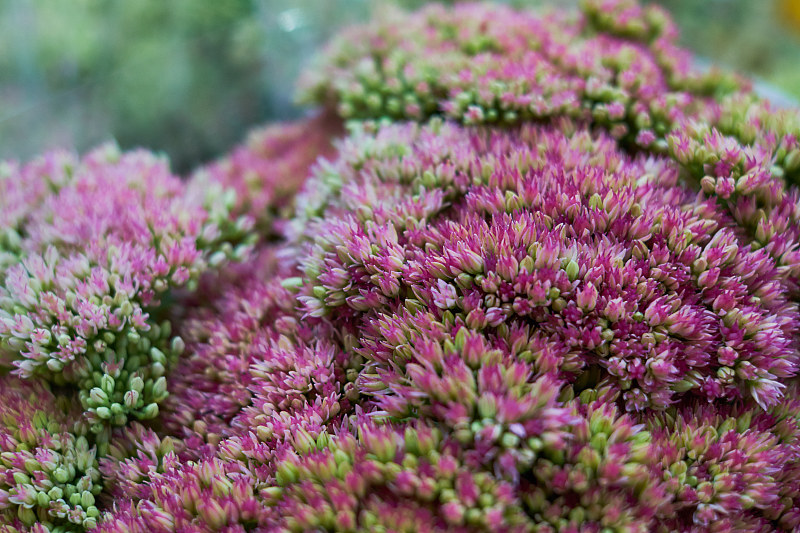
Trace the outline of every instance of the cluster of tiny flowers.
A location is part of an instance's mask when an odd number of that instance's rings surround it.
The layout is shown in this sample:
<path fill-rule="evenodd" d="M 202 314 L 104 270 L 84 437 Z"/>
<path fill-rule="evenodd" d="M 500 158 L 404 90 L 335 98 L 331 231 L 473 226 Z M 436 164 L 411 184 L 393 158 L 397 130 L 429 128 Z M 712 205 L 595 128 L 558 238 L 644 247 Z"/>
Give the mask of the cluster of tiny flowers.
<path fill-rule="evenodd" d="M 266 415 L 286 411 L 313 386 L 314 377 L 324 373 L 327 366 L 322 364 L 317 351 L 304 348 L 305 343 L 314 343 L 314 330 L 299 323 L 294 312 L 294 298 L 285 286 L 288 273 L 294 269 L 282 267 L 274 249 L 266 247 L 245 262 L 201 279 L 199 294 L 204 295 L 202 305 L 191 308 L 187 316 L 181 320 L 180 333 L 187 342 L 187 353 L 177 364 L 171 382 L 171 394 L 166 402 L 162 422 L 167 433 L 180 437 L 186 446 L 185 456 L 199 457 L 217 445 L 221 439 L 238 434 L 237 428 L 258 429 L 259 423 L 238 422 L 237 418 L 246 416 L 243 410 L 257 404 L 256 410 Z M 268 409 L 263 403 L 268 400 L 277 404 Z"/>
<path fill-rule="evenodd" d="M 302 95 L 306 100 L 335 106 L 344 118 L 423 120 L 431 116 L 444 116 L 466 124 L 506 125 L 569 116 L 606 130 L 625 147 L 671 155 L 707 195 L 717 197 L 756 247 L 765 248 L 778 263 L 793 295 L 800 296 L 800 217 L 798 193 L 784 188 L 783 182 L 800 185 L 800 118 L 794 110 L 778 110 L 750 94 L 747 83 L 714 71 L 702 74 L 691 69 L 691 56 L 676 46 L 677 31 L 659 6 L 640 7 L 634 0 L 584 0 L 579 17 L 558 12 L 546 17 L 494 5 L 464 4 L 451 9 L 433 5 L 398 22 L 397 15 L 347 32 L 331 45 L 320 66 L 307 74 Z"/>
<path fill-rule="evenodd" d="M 6 268 L 16 260 L 22 245 L 22 235 L 32 212 L 38 206 L 54 191 L 58 190 L 71 179 L 71 173 L 78 163 L 77 158 L 71 153 L 64 151 L 53 151 L 23 166 L 15 162 L 0 162 L 0 226 L 0 268 Z"/>
<path fill-rule="evenodd" d="M 200 272 L 231 257 L 243 256 L 249 248 L 245 236 L 250 222 L 246 219 L 232 220 L 229 215 L 231 199 L 218 191 L 184 183 L 170 173 L 165 161 L 147 152 L 120 153 L 113 145 L 97 149 L 80 160 L 55 154 L 22 168 L 2 181 L 15 195 L 34 201 L 7 220 L 6 234 L 19 237 L 9 251 L 17 256 L 2 269 L 3 285 L 0 289 L 0 358 L 22 378 L 42 378 L 54 384 L 78 387 L 87 419 L 95 432 L 110 425 L 124 425 L 130 416 L 143 419 L 154 417 L 167 394 L 165 373 L 173 360 L 183 351 L 183 340 L 172 335 L 170 323 L 159 318 L 162 298 L 171 288 L 195 285 Z"/>
<path fill-rule="evenodd" d="M 74 398 L 56 396 L 41 382 L 27 382 L 11 376 L 0 377 L 0 531 L 11 533 L 35 526 L 32 531 L 81 531 L 94 526 L 100 513 L 94 499 L 102 489 L 95 446 L 90 445 L 86 425 L 80 421 L 80 408 Z"/>
<path fill-rule="evenodd" d="M 791 388 L 783 404 L 766 411 L 755 406 L 691 404 L 652 415 L 645 423 L 653 435 L 652 450 L 662 471 L 666 489 L 674 496 L 674 513 L 663 526 L 672 531 L 696 530 L 721 531 L 773 531 L 777 529 L 793 531 L 800 526 L 798 460 L 800 429 L 798 423 L 799 407 L 796 388 Z"/>
<path fill-rule="evenodd" d="M 374 119 L 381 118 L 421 120 L 433 115 L 444 115 L 467 124 L 508 124 L 566 116 L 592 120 L 626 143 L 642 147 L 665 147 L 664 136 L 683 118 L 693 115 L 714 95 L 736 91 L 741 83 L 718 72 L 700 74 L 690 70 L 691 56 L 675 46 L 676 30 L 664 12 L 656 6 L 641 7 L 632 0 L 587 0 L 580 15 L 558 12 L 546 16 L 490 4 L 462 4 L 450 9 L 435 4 L 407 17 L 394 13 L 380 21 L 351 30 L 332 43 L 321 64 L 302 80 L 302 98 L 335 106 L 344 118 Z"/>
<path fill-rule="evenodd" d="M 81 159 L 57 152 L 24 166 L 0 166 L 0 361 L 15 373 L 0 379 L 0 513 L 0 533 L 99 531 L 106 533 L 307 532 L 603 533 L 797 531 L 800 524 L 800 113 L 774 108 L 751 93 L 746 80 L 692 70 L 692 56 L 676 46 L 676 30 L 664 11 L 629 0 L 583 0 L 581 12 L 540 15 L 492 5 L 435 6 L 349 30 L 335 41 L 302 83 L 303 97 L 323 105 L 317 117 L 258 130 L 244 146 L 181 182 L 153 155 L 101 149 Z"/>
<path fill-rule="evenodd" d="M 488 372 L 492 364 L 521 365 L 519 375 L 555 373 L 583 388 L 612 384 L 622 392 L 627 410 L 662 409 L 689 393 L 711 400 L 750 397 L 763 406 L 774 405 L 781 397 L 781 379 L 795 375 L 799 356 L 791 338 L 797 325 L 796 307 L 786 299 L 776 266 L 767 253 L 741 245 L 713 201 L 699 200 L 676 184 L 678 170 L 665 159 L 626 156 L 610 137 L 563 124 L 561 128 L 526 127 L 506 132 L 466 129 L 452 124 L 404 125 L 384 127 L 377 137 L 380 149 L 356 136 L 349 142 L 362 148 L 358 157 L 348 153 L 340 162 L 342 187 L 331 187 L 326 211 L 318 224 L 309 225 L 308 252 L 301 265 L 308 279 L 299 296 L 306 314 L 324 317 L 335 324 L 361 320 L 364 334 L 358 351 L 369 365 L 359 379 L 363 388 L 380 392 L 380 403 L 393 417 L 437 406 L 452 420 L 456 413 L 435 401 L 440 395 L 461 402 L 482 395 L 470 373 Z M 359 160 L 360 172 L 353 172 L 352 158 Z M 439 376 L 433 381 L 426 373 L 434 369 Z"/>
<path fill-rule="evenodd" d="M 759 101 L 751 95 L 740 95 L 706 109 L 707 119 L 691 121 L 667 136 L 668 153 L 682 168 L 691 183 L 697 184 L 703 193 L 723 207 L 733 220 L 743 239 L 754 249 L 763 249 L 774 259 L 782 276 L 787 282 L 786 292 L 796 300 L 800 299 L 800 192 L 800 117 L 795 110 L 773 110 L 768 103 Z"/>
<path fill-rule="evenodd" d="M 145 533 L 174 531 L 203 533 L 207 532 L 242 533 L 267 525 L 271 510 L 253 477 L 248 471 L 240 471 L 240 465 L 213 458 L 197 463 L 193 462 L 181 464 L 175 468 L 167 468 L 163 473 L 155 472 L 140 487 L 142 499 L 135 504 L 128 500 L 121 500 L 115 504 L 116 511 L 104 520 L 96 530 L 105 533 Z"/>

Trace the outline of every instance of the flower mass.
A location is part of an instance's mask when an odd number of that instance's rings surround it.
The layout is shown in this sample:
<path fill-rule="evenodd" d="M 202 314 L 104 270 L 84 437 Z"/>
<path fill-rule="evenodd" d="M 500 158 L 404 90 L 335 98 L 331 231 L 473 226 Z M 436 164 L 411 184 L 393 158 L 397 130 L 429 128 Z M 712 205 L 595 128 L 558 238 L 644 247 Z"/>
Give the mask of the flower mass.
<path fill-rule="evenodd" d="M 533 12 L 486 4 L 435 5 L 355 26 L 334 39 L 300 80 L 299 98 L 316 109 L 308 118 L 260 129 L 228 156 L 180 179 L 161 156 L 104 145 L 80 157 L 60 150 L 0 170 L 0 532 L 455 532 L 608 532 L 797 531 L 800 520 L 800 111 L 776 108 L 755 94 L 748 79 L 723 72 L 697 70 L 665 11 L 628 0 L 584 0 L 579 11 Z"/>

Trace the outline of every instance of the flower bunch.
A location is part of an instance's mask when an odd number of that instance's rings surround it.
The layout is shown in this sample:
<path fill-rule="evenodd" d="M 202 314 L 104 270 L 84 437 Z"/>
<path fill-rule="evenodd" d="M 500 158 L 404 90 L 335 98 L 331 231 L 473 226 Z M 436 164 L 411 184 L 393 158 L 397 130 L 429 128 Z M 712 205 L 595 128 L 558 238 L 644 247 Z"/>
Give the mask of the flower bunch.
<path fill-rule="evenodd" d="M 0 189 L 2 193 L 0 197 L 0 227 L 3 233 L 0 237 L 0 267 L 4 268 L 15 261 L 22 244 L 22 235 L 32 212 L 47 196 L 60 189 L 70 178 L 72 170 L 77 164 L 76 156 L 66 151 L 53 151 L 21 167 L 18 163 L 6 161 L 0 164 Z"/>
<path fill-rule="evenodd" d="M 16 257 L 2 268 L 3 284 L 0 290 L 0 359 L 22 378 L 42 378 L 56 385 L 69 385 L 78 388 L 87 419 L 95 433 L 110 425 L 124 425 L 129 417 L 145 419 L 154 417 L 167 394 L 165 372 L 183 350 L 184 342 L 173 334 L 170 322 L 161 319 L 159 308 L 171 288 L 193 285 L 202 271 L 231 257 L 240 257 L 247 253 L 249 220 L 229 218 L 231 199 L 215 190 L 185 184 L 171 174 L 165 161 L 146 152 L 120 153 L 114 146 L 105 146 L 78 160 L 57 153 L 31 164 L 1 180 L 15 198 L 26 200 L 6 220 L 6 235 L 16 235 L 15 244 L 5 250 Z"/>
<path fill-rule="evenodd" d="M 263 515 L 226 522 L 172 507 L 160 493 L 134 497 L 105 523 L 118 528 L 156 515 L 204 530 L 258 526 L 266 530 L 533 531 L 790 530 L 798 525 L 797 401 L 791 381 L 798 371 L 794 161 L 794 114 L 772 109 L 749 94 L 745 82 L 691 72 L 688 56 L 674 45 L 674 30 L 660 10 L 619 2 L 586 2 L 581 16 L 555 14 L 547 18 L 486 6 L 431 7 L 403 20 L 354 29 L 334 45 L 322 67 L 308 75 L 307 96 L 337 108 L 343 118 L 357 118 L 332 159 L 319 163 L 297 200 L 285 250 L 295 264 L 237 278 L 246 291 L 223 285 L 221 299 L 185 322 L 194 332 L 189 384 L 169 402 L 190 407 L 166 431 L 194 443 L 163 476 L 222 460 L 231 465 L 227 480 L 248 478 Z M 744 117 L 737 117 L 737 102 L 749 104 Z M 424 122 L 387 124 L 385 118 Z"/>
<path fill-rule="evenodd" d="M 800 120 L 794 110 L 777 110 L 751 93 L 747 82 L 715 71 L 700 73 L 691 68 L 691 56 L 676 46 L 677 32 L 664 12 L 654 4 L 644 7 L 631 0 L 583 0 L 581 16 L 569 16 L 559 12 L 545 17 L 496 6 L 465 4 L 449 10 L 435 5 L 405 18 L 399 25 L 394 17 L 349 31 L 331 45 L 320 67 L 307 73 L 302 94 L 306 100 L 334 105 L 345 118 L 423 120 L 431 116 L 443 116 L 468 124 L 504 125 L 572 117 L 608 131 L 623 147 L 669 154 L 705 193 L 718 198 L 756 247 L 765 248 L 777 261 L 795 296 L 800 278 L 798 194 L 783 187 L 783 182 L 800 184 Z"/>
<path fill-rule="evenodd" d="M 383 118 L 421 120 L 440 114 L 467 124 L 509 124 L 567 116 L 600 123 L 624 142 L 643 147 L 664 147 L 664 135 L 685 117 L 693 115 L 715 96 L 735 91 L 742 82 L 716 71 L 701 75 L 690 68 L 691 56 L 676 46 L 676 31 L 668 16 L 657 6 L 640 7 L 635 1 L 586 0 L 581 14 L 557 12 L 544 16 L 489 4 L 462 4 L 450 9 L 435 4 L 399 21 L 396 14 L 345 33 L 331 45 L 318 68 L 309 71 L 302 84 L 302 98 L 336 106 L 342 117 L 366 119 Z"/>
<path fill-rule="evenodd" d="M 148 494 L 146 485 L 152 480 L 155 474 L 162 473 L 179 465 L 175 451 L 175 441 L 169 437 L 162 438 L 153 431 L 137 422 L 134 422 L 128 426 L 115 429 L 112 441 L 105 455 L 99 459 L 99 468 L 103 477 L 104 489 L 102 498 L 112 504 L 115 500 L 124 499 L 139 500 Z"/>
<path fill-rule="evenodd" d="M 236 463 L 228 464 L 218 459 L 211 459 L 198 463 L 188 463 L 161 473 L 155 473 L 140 488 L 149 497 L 137 503 L 120 503 L 115 513 L 104 520 L 96 530 L 100 532 L 119 532 L 144 533 L 156 531 L 183 531 L 240 533 L 265 526 L 270 510 L 258 492 L 256 483 L 247 472 L 238 472 Z"/>
<path fill-rule="evenodd" d="M 42 382 L 29 382 L 5 375 L 0 380 L 0 472 L 0 531 L 15 531 L 6 527 L 22 528 L 36 524 L 57 531 L 80 531 L 84 528 L 93 528 L 100 514 L 94 500 L 102 488 L 95 447 L 89 444 L 87 424 L 80 422 L 80 406 L 71 398 L 54 395 Z"/>
<path fill-rule="evenodd" d="M 797 508 L 798 428 L 798 402 L 794 388 L 785 405 L 766 411 L 753 406 L 696 404 L 655 414 L 647 423 L 653 434 L 653 449 L 663 472 L 667 490 L 673 494 L 675 514 L 668 521 L 669 530 L 684 530 L 692 527 L 734 531 L 773 531 L 776 527 L 791 530 L 800 524 Z"/>
<path fill-rule="evenodd" d="M 352 156 L 362 167 L 354 180 L 352 167 L 341 172 L 343 186 L 327 200 L 328 209 L 318 225 L 311 226 L 303 268 L 310 282 L 301 289 L 300 301 L 309 315 L 328 316 L 333 323 L 362 317 L 365 334 L 359 352 L 375 369 L 361 378 L 367 389 L 392 391 L 390 413 L 396 417 L 435 393 L 401 395 L 409 386 L 417 392 L 416 381 L 432 387 L 435 383 L 418 377 L 417 366 L 454 374 L 451 386 L 468 387 L 462 370 L 485 371 L 494 357 L 529 366 L 521 374 L 554 372 L 583 388 L 611 384 L 623 394 L 628 410 L 662 409 L 686 394 L 698 394 L 710 400 L 748 396 L 765 406 L 777 403 L 783 386 L 777 380 L 796 374 L 798 353 L 791 339 L 797 324 L 796 308 L 786 299 L 777 269 L 767 253 L 743 246 L 724 222 L 724 213 L 712 201 L 699 200 L 677 185 L 677 169 L 661 158 L 630 158 L 607 135 L 594 135 L 565 123 L 561 128 L 524 127 L 507 132 L 467 129 L 451 124 L 425 126 L 391 126 L 382 129 L 377 140 L 387 144 L 378 150 L 354 137 L 352 145 L 364 147 L 358 155 L 347 154 L 340 164 L 348 168 Z M 470 395 L 457 393 L 454 398 L 462 401 Z M 359 209 L 347 211 L 358 200 Z"/>
<path fill-rule="evenodd" d="M 774 259 L 782 276 L 787 282 L 787 291 L 796 301 L 800 296 L 800 198 L 797 187 L 800 183 L 800 119 L 794 110 L 773 110 L 768 102 L 757 101 L 751 94 L 727 100 L 706 110 L 709 119 L 690 122 L 667 137 L 669 156 L 680 164 L 690 183 L 696 183 L 708 197 L 714 199 L 732 218 L 744 241 L 754 249 L 763 249 Z"/>
<path fill-rule="evenodd" d="M 259 131 L 246 145 L 182 183 L 151 155 L 96 152 L 82 159 L 56 154 L 29 165 L 0 168 L 3 195 L 0 313 L 0 357 L 19 376 L 5 377 L 0 434 L 0 511 L 11 523 L 2 533 L 96 528 L 103 532 L 321 531 L 540 532 L 793 531 L 800 527 L 800 414 L 797 378 L 800 362 L 800 113 L 775 109 L 751 93 L 746 79 L 692 70 L 691 55 L 677 47 L 675 29 L 663 10 L 628 0 L 584 0 L 581 11 L 540 14 L 487 5 L 438 6 L 348 30 L 304 79 L 303 96 L 324 106 L 318 117 Z M 30 394 L 43 394 L 44 405 L 33 405 Z"/>
<path fill-rule="evenodd" d="M 510 483 L 473 469 L 460 446 L 447 440 L 437 429 L 421 423 L 399 428 L 362 421 L 349 431 L 330 437 L 325 433 L 281 455 L 277 463 L 276 484 L 278 527 L 282 530 L 299 532 L 320 529 L 339 531 L 357 530 L 430 531 L 480 531 L 510 527 L 519 531 L 527 519 Z"/>
<path fill-rule="evenodd" d="M 282 283 L 294 269 L 282 266 L 273 249 L 265 248 L 246 262 L 202 279 L 199 294 L 205 294 L 205 303 L 194 308 L 181 320 L 180 334 L 187 342 L 187 353 L 176 365 L 171 396 L 167 399 L 162 423 L 169 433 L 180 437 L 187 451 L 198 458 L 207 444 L 213 449 L 221 439 L 237 434 L 236 428 L 257 429 L 262 423 L 258 417 L 289 410 L 311 391 L 333 362 L 330 350 L 313 349 L 315 331 L 299 322 L 294 312 L 294 298 Z M 255 410 L 251 415 L 243 412 L 246 408 Z"/>

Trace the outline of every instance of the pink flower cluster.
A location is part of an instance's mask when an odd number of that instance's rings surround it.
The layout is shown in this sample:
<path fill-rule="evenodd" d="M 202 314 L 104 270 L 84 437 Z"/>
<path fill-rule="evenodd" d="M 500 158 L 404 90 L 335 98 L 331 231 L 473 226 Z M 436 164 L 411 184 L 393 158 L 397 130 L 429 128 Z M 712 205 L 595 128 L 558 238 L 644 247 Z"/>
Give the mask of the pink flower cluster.
<path fill-rule="evenodd" d="M 95 526 L 100 515 L 95 499 L 103 488 L 97 458 L 97 447 L 93 445 L 85 424 L 80 423 L 81 409 L 74 397 L 53 395 L 43 383 L 24 381 L 11 376 L 3 376 L 0 381 L 0 531 L 13 531 L 11 524 L 17 523 L 19 527 L 34 526 L 33 531 L 65 531 L 90 529 Z"/>
<path fill-rule="evenodd" d="M 171 289 L 194 285 L 200 273 L 230 257 L 242 257 L 248 252 L 250 220 L 229 218 L 231 198 L 213 189 L 184 183 L 170 173 L 165 161 L 146 152 L 121 153 L 111 145 L 97 149 L 81 159 L 56 152 L 15 170 L 2 178 L 0 197 L 11 207 L 3 220 L 5 236 L 13 236 L 13 244 L 6 248 L 2 271 L 3 284 L 0 290 L 0 360 L 22 378 L 41 378 L 56 385 L 77 387 L 87 420 L 95 433 L 110 425 L 124 425 L 130 415 L 142 419 L 156 417 L 159 403 L 167 396 L 165 372 L 183 350 L 184 342 L 171 334 L 171 324 L 161 318 L 160 307 Z"/>
<path fill-rule="evenodd" d="M 783 386 L 779 381 L 797 373 L 798 353 L 792 337 L 797 326 L 796 306 L 787 299 L 777 267 L 766 252 L 745 247 L 725 223 L 725 212 L 712 201 L 697 198 L 677 184 L 678 170 L 665 159 L 626 156 L 610 137 L 563 125 L 561 129 L 524 126 L 509 132 L 469 130 L 450 124 L 422 127 L 407 125 L 384 127 L 374 139 L 379 149 L 355 136 L 350 141 L 358 154 L 346 153 L 340 161 L 342 187 L 324 202 L 329 206 L 318 225 L 309 225 L 308 251 L 302 265 L 308 279 L 299 298 L 306 314 L 326 317 L 335 324 L 361 321 L 364 334 L 359 351 L 374 370 L 361 378 L 366 388 L 393 392 L 380 403 L 395 417 L 418 411 L 425 395 L 401 393 L 409 386 L 416 390 L 416 374 L 403 369 L 408 365 L 433 365 L 464 387 L 461 365 L 487 371 L 487 361 L 469 360 L 500 346 L 515 363 L 531 365 L 521 373 L 556 373 L 567 379 L 590 380 L 581 386 L 613 387 L 621 392 L 628 410 L 663 409 L 685 395 L 698 395 L 710 400 L 750 397 L 764 407 L 778 403 Z M 350 180 L 352 159 L 360 160 L 362 170 Z M 392 154 L 405 150 L 403 163 Z M 453 356 L 468 359 L 456 366 Z M 461 338 L 460 346 L 443 344 Z"/>
<path fill-rule="evenodd" d="M 664 148 L 664 136 L 680 121 L 699 112 L 716 97 L 731 92 L 744 82 L 715 71 L 703 74 L 690 70 L 691 56 L 675 44 L 676 31 L 668 16 L 657 6 L 642 7 L 633 1 L 585 0 L 581 16 L 559 11 L 543 16 L 493 4 L 460 4 L 451 9 L 435 4 L 398 22 L 395 15 L 344 33 L 332 43 L 318 68 L 309 71 L 303 80 L 301 94 L 306 100 L 330 103 L 346 118 L 372 119 L 382 117 L 417 120 L 440 114 L 467 124 L 509 124 L 567 116 L 592 120 L 606 126 L 624 145 Z"/>
<path fill-rule="evenodd" d="M 303 96 L 324 108 L 317 117 L 261 130 L 228 157 L 180 181 L 153 155 L 101 149 L 81 159 L 58 152 L 26 166 L 0 166 L 0 361 L 14 372 L 0 383 L 0 533 L 83 531 L 151 533 L 357 531 L 414 532 L 762 532 L 800 530 L 800 112 L 776 109 L 750 92 L 747 82 L 718 72 L 696 73 L 664 11 L 629 0 L 584 0 L 580 12 L 541 14 L 488 5 L 434 6 L 351 29 L 335 41 L 304 80 Z"/>
<path fill-rule="evenodd" d="M 782 183 L 800 185 L 800 120 L 795 110 L 779 110 L 750 93 L 748 81 L 713 70 L 702 74 L 691 69 L 691 55 L 676 46 L 677 31 L 667 15 L 656 5 L 641 6 L 634 0 L 582 0 L 582 15 L 562 12 L 541 16 L 490 4 L 462 4 L 450 9 L 432 5 L 398 23 L 394 17 L 348 31 L 331 44 L 318 68 L 309 71 L 302 83 L 304 99 L 336 107 L 343 117 L 370 120 L 422 120 L 439 115 L 467 124 L 489 124 L 504 127 L 511 124 L 549 121 L 569 117 L 609 132 L 625 150 L 665 154 L 679 163 L 687 179 L 724 205 L 754 246 L 766 248 L 790 283 L 789 290 L 797 296 L 800 279 L 800 214 L 796 189 L 786 189 Z"/>

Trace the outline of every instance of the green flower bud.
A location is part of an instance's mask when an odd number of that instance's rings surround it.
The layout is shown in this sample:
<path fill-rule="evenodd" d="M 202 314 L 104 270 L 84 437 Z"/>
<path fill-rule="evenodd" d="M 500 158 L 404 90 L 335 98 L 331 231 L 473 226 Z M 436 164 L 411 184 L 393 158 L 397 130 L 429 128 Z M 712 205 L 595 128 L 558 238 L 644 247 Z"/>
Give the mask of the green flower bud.
<path fill-rule="evenodd" d="M 24 506 L 18 506 L 18 518 L 24 525 L 29 526 L 33 526 L 37 521 L 36 516 L 33 510 Z"/>
<path fill-rule="evenodd" d="M 46 365 L 48 369 L 52 372 L 57 373 L 63 371 L 64 364 L 60 361 L 56 359 L 48 359 Z"/>
<path fill-rule="evenodd" d="M 138 332 L 134 330 L 129 330 L 126 336 L 129 343 L 134 345 L 138 345 L 138 344 L 141 339 L 141 337 Z"/>
<path fill-rule="evenodd" d="M 287 461 L 283 461 L 277 466 L 276 479 L 279 485 L 284 486 L 290 485 L 296 482 L 297 478 L 297 470 L 295 466 Z"/>
<path fill-rule="evenodd" d="M 152 419 L 158 416 L 159 410 L 157 403 L 150 403 L 143 409 L 138 413 L 139 419 Z"/>
<path fill-rule="evenodd" d="M 116 383 L 113 377 L 107 374 L 102 376 L 100 385 L 103 391 L 108 395 L 113 395 Z"/>
<path fill-rule="evenodd" d="M 142 392 L 144 388 L 144 382 L 141 377 L 135 376 L 130 379 L 129 384 L 129 389 L 138 393 Z"/>
<path fill-rule="evenodd" d="M 80 505 L 85 509 L 93 505 L 95 501 L 94 497 L 90 491 L 83 491 L 81 494 Z"/>
<path fill-rule="evenodd" d="M 50 500 L 58 500 L 62 498 L 63 498 L 63 491 L 60 487 L 56 486 L 55 486 L 49 490 L 47 494 Z"/>
<path fill-rule="evenodd" d="M 272 502 L 276 502 L 282 497 L 284 489 L 282 487 L 272 486 L 261 490 L 260 494 L 268 503 Z"/>
<path fill-rule="evenodd" d="M 178 356 L 182 354 L 185 350 L 185 343 L 181 337 L 177 336 L 171 340 L 170 350 L 173 355 Z"/>
<path fill-rule="evenodd" d="M 49 507 L 50 498 L 48 494 L 42 491 L 39 491 L 36 496 L 36 502 L 38 506 L 45 508 Z"/>
<path fill-rule="evenodd" d="M 57 482 L 62 484 L 68 482 L 69 476 L 67 471 L 63 466 L 58 468 L 53 472 L 52 476 Z"/>
<path fill-rule="evenodd" d="M 124 398 L 124 402 L 125 406 L 129 409 L 135 409 L 139 400 L 140 396 L 139 392 L 135 390 L 130 390 L 125 393 Z"/>
<path fill-rule="evenodd" d="M 14 482 L 18 485 L 25 485 L 31 483 L 30 477 L 22 472 L 16 471 L 13 475 Z"/>
<path fill-rule="evenodd" d="M 90 395 L 89 395 L 91 403 L 97 406 L 102 406 L 108 404 L 108 396 L 105 391 L 97 387 L 91 388 Z"/>
<path fill-rule="evenodd" d="M 567 264 L 565 268 L 568 277 L 570 281 L 575 281 L 579 274 L 580 267 L 578 263 L 574 260 L 570 260 Z"/>
<path fill-rule="evenodd" d="M 133 314 L 134 308 L 133 310 L 133 305 L 129 302 L 131 301 L 126 300 L 120 305 L 119 310 L 123 317 L 129 317 Z"/>
<path fill-rule="evenodd" d="M 161 375 L 154 383 L 152 391 L 152 400 L 157 403 L 162 401 L 168 396 L 167 389 L 167 381 L 165 377 Z"/>
<path fill-rule="evenodd" d="M 157 363 L 165 364 L 167 360 L 165 355 L 162 351 L 155 347 L 151 347 L 149 352 L 150 354 L 151 360 Z"/>
<path fill-rule="evenodd" d="M 156 362 L 151 365 L 150 370 L 152 374 L 154 377 L 158 377 L 163 376 L 166 372 L 166 370 L 163 364 Z"/>
<path fill-rule="evenodd" d="M 520 438 L 516 435 L 512 433 L 506 432 L 508 433 L 504 433 L 501 439 L 501 445 L 506 448 L 514 448 L 518 446 L 520 442 Z"/>

